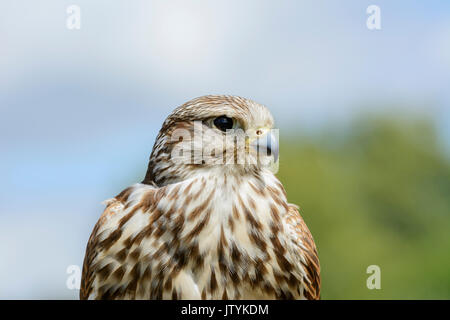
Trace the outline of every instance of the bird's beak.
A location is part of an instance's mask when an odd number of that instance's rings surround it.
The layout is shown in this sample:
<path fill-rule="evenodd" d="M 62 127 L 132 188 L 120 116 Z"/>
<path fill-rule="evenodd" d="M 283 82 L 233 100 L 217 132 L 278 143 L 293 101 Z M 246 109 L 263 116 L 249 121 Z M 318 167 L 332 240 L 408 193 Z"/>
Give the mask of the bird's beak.
<path fill-rule="evenodd" d="M 279 145 L 278 140 L 274 133 L 270 130 L 266 129 L 264 133 L 258 136 L 250 142 L 250 146 L 254 148 L 260 155 L 266 155 L 274 157 L 274 162 L 278 161 L 279 149 Z"/>

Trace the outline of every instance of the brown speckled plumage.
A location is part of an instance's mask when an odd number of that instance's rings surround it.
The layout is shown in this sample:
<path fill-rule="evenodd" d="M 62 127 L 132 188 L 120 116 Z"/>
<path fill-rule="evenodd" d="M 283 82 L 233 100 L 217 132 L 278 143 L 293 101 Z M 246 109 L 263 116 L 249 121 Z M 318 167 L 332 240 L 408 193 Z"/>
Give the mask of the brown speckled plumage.
<path fill-rule="evenodd" d="M 207 162 L 192 164 L 175 163 L 170 156 L 175 145 L 188 142 L 169 139 L 177 127 L 193 133 L 193 121 L 203 121 L 203 143 L 213 143 L 222 136 L 218 130 L 207 126 L 207 120 L 222 115 L 236 119 L 245 130 L 273 126 L 272 116 L 264 106 L 243 98 L 228 96 L 206 96 L 191 101 L 176 109 L 164 123 L 153 148 L 146 177 L 143 182 L 127 188 L 114 198 L 106 202 L 106 208 L 96 225 L 88 242 L 83 268 L 80 299 L 318 299 L 320 294 L 320 266 L 313 238 L 295 206 L 288 203 L 283 186 L 268 168 L 255 164 L 220 164 Z"/>

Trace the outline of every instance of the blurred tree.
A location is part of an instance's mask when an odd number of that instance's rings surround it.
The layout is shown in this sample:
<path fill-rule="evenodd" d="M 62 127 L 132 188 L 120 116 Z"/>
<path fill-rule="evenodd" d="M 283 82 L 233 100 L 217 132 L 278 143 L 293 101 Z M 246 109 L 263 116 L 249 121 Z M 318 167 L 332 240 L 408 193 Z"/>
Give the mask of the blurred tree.
<path fill-rule="evenodd" d="M 279 177 L 287 189 L 289 201 L 300 205 L 302 213 L 316 240 L 322 265 L 323 287 L 323 298 L 337 299 L 450 298 L 450 161 L 439 145 L 434 124 L 428 119 L 403 119 L 388 117 L 359 118 L 345 131 L 335 130 L 313 137 L 292 135 L 282 142 Z M 366 287 L 367 267 L 374 264 L 381 267 L 381 290 L 370 290 Z"/>

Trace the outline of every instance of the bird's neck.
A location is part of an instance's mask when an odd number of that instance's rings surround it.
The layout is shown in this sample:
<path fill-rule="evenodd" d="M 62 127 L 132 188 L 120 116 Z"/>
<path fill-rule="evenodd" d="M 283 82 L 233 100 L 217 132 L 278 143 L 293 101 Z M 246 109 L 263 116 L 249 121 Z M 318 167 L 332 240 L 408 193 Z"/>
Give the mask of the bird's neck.
<path fill-rule="evenodd" d="M 288 205 L 284 189 L 276 177 L 269 171 L 264 170 L 256 174 L 249 174 L 245 176 L 220 174 L 210 170 L 198 174 L 196 177 L 165 186 L 167 197 L 177 201 L 178 212 L 182 215 L 184 223 L 182 230 L 183 238 L 186 243 L 198 243 L 200 252 L 215 252 L 218 245 L 225 238 L 233 242 L 236 247 L 251 255 L 261 257 L 265 255 L 264 248 L 259 248 L 257 244 L 261 244 L 262 239 L 269 241 L 273 228 L 281 228 L 281 217 L 287 213 Z"/>
<path fill-rule="evenodd" d="M 267 169 L 256 165 L 224 164 L 209 165 L 192 163 L 186 163 L 175 161 L 165 154 L 156 156 L 152 156 L 149 162 L 146 174 L 142 183 L 162 187 L 173 184 L 185 182 L 194 179 L 204 178 L 211 182 L 212 180 L 219 185 L 221 185 L 228 180 L 226 179 L 238 181 L 245 179 L 260 180 L 264 173 L 270 173 L 264 176 L 265 179 L 272 178 L 276 180 L 275 176 Z"/>

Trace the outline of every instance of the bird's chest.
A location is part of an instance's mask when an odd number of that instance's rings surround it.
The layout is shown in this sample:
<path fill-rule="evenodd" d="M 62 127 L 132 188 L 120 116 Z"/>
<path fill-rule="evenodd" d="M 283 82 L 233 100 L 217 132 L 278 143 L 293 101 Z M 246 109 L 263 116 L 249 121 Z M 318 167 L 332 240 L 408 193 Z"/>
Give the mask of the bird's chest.
<path fill-rule="evenodd" d="M 197 213 L 194 209 L 187 213 L 181 238 L 187 240 L 185 246 L 196 249 L 190 251 L 188 269 L 197 287 L 200 297 L 204 299 L 269 299 L 277 297 L 277 277 L 285 276 L 282 270 L 281 261 L 286 260 L 286 247 L 289 241 L 283 220 L 283 216 L 285 208 L 281 193 L 276 195 L 279 199 L 274 199 L 267 191 L 245 185 L 240 191 L 230 189 L 220 192 L 216 189 L 208 205 L 200 204 L 203 209 L 201 213 Z"/>

